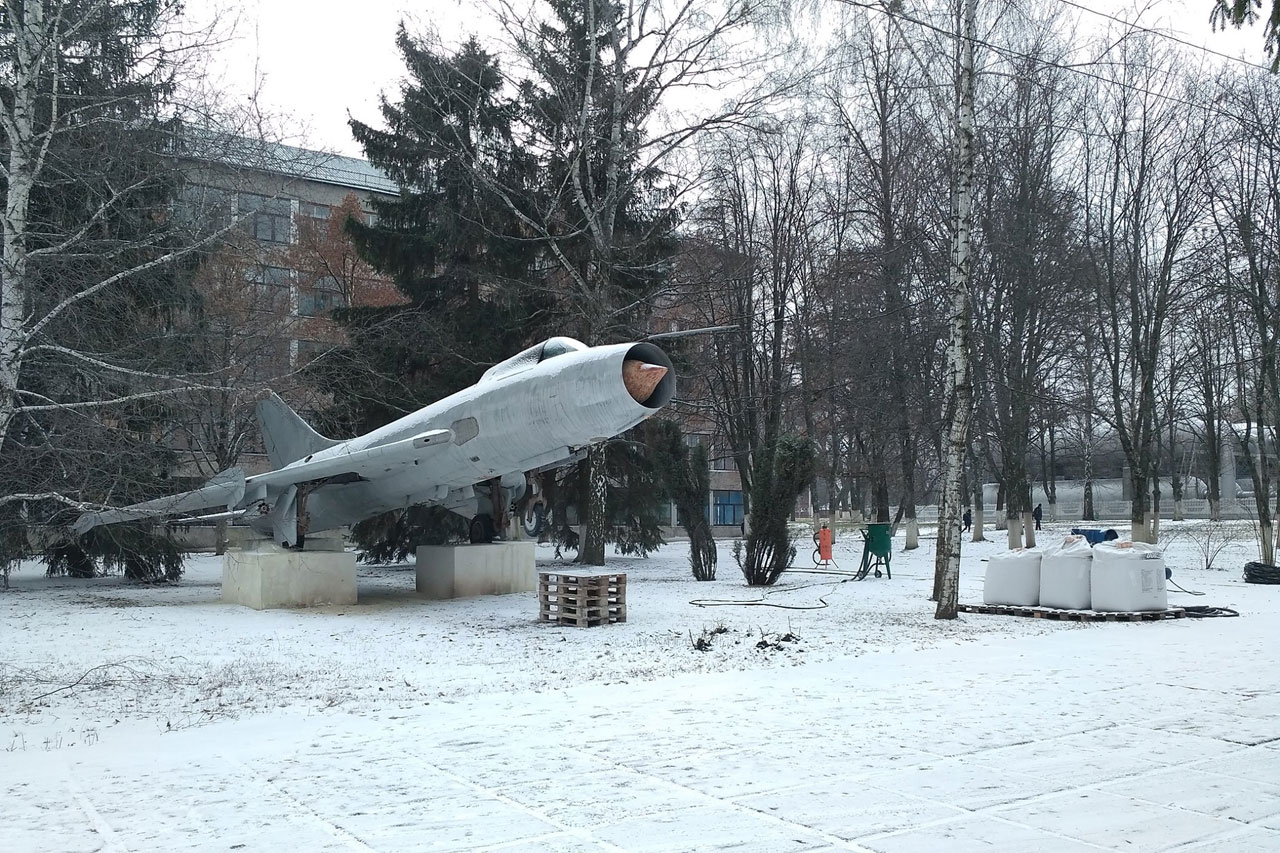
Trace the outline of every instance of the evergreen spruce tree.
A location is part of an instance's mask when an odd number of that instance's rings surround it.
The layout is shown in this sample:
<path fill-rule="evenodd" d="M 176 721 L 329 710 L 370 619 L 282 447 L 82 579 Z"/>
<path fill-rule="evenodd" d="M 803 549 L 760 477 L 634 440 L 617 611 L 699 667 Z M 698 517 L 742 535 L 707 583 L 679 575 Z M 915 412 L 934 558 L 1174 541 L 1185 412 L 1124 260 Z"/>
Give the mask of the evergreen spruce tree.
<path fill-rule="evenodd" d="M 473 39 L 448 56 L 410 37 L 402 28 L 396 40 L 411 78 L 398 103 L 382 103 L 383 130 L 353 121 L 352 127 L 368 158 L 401 186 L 399 199 L 375 202 L 376 224 L 349 226 L 362 255 L 381 273 L 392 276 L 408 305 L 338 311 L 353 343 L 339 358 L 327 359 L 321 378 L 338 400 L 331 418 L 351 432 L 372 428 L 474 382 L 484 368 L 552 334 L 567 334 L 593 345 L 633 339 L 647 324 L 651 294 L 665 281 L 674 247 L 674 215 L 663 197 L 656 170 L 637 166 L 636 152 L 653 105 L 607 57 L 608 39 L 592 37 L 588 14 L 617 27 L 622 10 L 611 2 L 556 0 L 555 23 L 539 30 L 544 39 L 526 55 L 534 77 L 508 93 L 498 62 Z M 555 479 L 575 495 L 561 493 L 556 504 L 575 503 L 586 531 L 578 556 L 589 564 L 602 564 L 606 538 L 641 554 L 656 547 L 661 492 L 643 472 L 653 469 L 625 439 L 590 450 L 581 476 L 562 471 Z M 425 532 L 415 526 L 367 524 L 370 540 L 390 530 L 408 538 Z M 568 540 L 562 517 L 555 529 Z"/>
<path fill-rule="evenodd" d="M 373 224 L 348 219 L 348 229 L 362 257 L 378 272 L 391 277 L 406 303 L 382 307 L 353 307 L 334 312 L 352 345 L 317 364 L 314 378 L 334 395 L 334 407 L 326 414 L 327 426 L 337 433 L 360 433 L 380 426 L 475 382 L 485 368 L 544 336 L 546 311 L 536 289 L 529 286 L 535 248 L 523 238 L 514 212 L 477 178 L 474 164 L 481 161 L 506 187 L 526 185 L 530 163 L 513 137 L 518 105 L 505 97 L 499 62 L 472 40 L 447 56 L 413 39 L 402 27 L 396 40 L 410 78 L 397 102 L 382 101 L 383 130 L 352 120 L 351 128 L 369 160 L 400 185 L 398 198 L 375 200 Z M 414 510 L 397 519 L 375 519 L 358 527 L 355 536 L 372 560 L 405 554 L 414 545 L 442 539 L 453 528 L 440 512 Z"/>
<path fill-rule="evenodd" d="M 666 494 L 678 509 L 679 521 L 689 538 L 691 569 L 696 580 L 715 580 L 717 553 L 709 519 L 710 465 L 706 447 L 702 444 L 687 446 L 678 423 L 663 419 L 653 419 L 645 423 L 646 440 Z"/>
<path fill-rule="evenodd" d="M 811 441 L 807 438 L 784 435 L 760 451 L 754 468 L 750 497 L 751 507 L 750 524 L 742 555 L 735 549 L 735 556 L 749 585 L 773 585 L 792 562 L 797 551 L 787 526 L 797 498 L 813 480 L 814 454 Z"/>
<path fill-rule="evenodd" d="M 657 106 L 652 80 L 636 73 L 630 51 L 637 46 L 628 33 L 627 7 L 612 0 L 550 0 L 551 19 L 525 31 L 519 47 L 534 74 L 521 86 L 521 99 L 530 132 L 528 148 L 537 163 L 536 184 L 526 199 L 523 220 L 541 237 L 549 265 L 546 282 L 552 297 L 550 309 L 565 332 L 591 345 L 634 339 L 647 324 L 653 296 L 669 278 L 675 247 L 676 213 L 656 162 L 642 162 L 646 125 Z M 589 565 L 602 565 L 607 540 L 630 548 L 636 511 L 656 512 L 660 489 L 652 483 L 628 479 L 632 512 L 625 527 L 609 508 L 609 481 L 621 479 L 610 463 L 627 457 L 604 446 L 590 449 L 576 502 L 584 531 L 578 559 Z"/>

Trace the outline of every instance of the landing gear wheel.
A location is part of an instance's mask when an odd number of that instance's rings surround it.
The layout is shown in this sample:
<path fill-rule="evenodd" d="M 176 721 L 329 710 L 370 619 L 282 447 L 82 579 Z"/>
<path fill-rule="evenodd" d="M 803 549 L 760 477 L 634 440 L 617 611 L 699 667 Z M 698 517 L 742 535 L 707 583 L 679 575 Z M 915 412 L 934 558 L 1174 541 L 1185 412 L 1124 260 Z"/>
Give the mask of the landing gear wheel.
<path fill-rule="evenodd" d="M 531 503 L 526 508 L 522 516 L 522 527 L 525 535 L 531 538 L 537 538 L 542 531 L 545 510 L 541 503 Z"/>
<path fill-rule="evenodd" d="M 489 544 L 494 540 L 495 530 L 492 517 L 487 514 L 478 514 L 472 518 L 469 527 L 469 539 L 472 544 Z"/>

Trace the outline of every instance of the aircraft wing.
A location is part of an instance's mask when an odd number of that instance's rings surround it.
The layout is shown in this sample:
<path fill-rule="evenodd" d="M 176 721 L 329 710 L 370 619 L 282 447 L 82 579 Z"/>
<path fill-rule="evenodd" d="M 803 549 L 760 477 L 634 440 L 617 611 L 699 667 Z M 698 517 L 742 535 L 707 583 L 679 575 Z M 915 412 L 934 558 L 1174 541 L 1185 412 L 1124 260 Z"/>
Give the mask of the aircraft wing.
<path fill-rule="evenodd" d="M 334 478 L 372 480 L 396 473 L 404 466 L 411 465 L 443 446 L 449 445 L 454 439 L 453 430 L 437 428 L 406 439 L 359 450 L 348 450 L 344 448 L 333 454 L 317 453 L 279 469 L 250 477 L 247 481 L 248 486 L 278 488 L 327 480 Z"/>
<path fill-rule="evenodd" d="M 398 441 L 359 450 L 340 449 L 337 453 L 327 455 L 322 451 L 277 470 L 245 478 L 242 469 L 233 468 L 218 474 L 202 488 L 117 509 L 82 514 L 71 527 L 79 536 L 96 526 L 154 517 L 183 514 L 217 507 L 228 511 L 215 516 L 234 517 L 233 510 L 244 500 L 247 488 L 253 488 L 258 495 L 265 495 L 267 489 L 278 489 L 339 478 L 355 480 L 373 480 L 394 473 L 453 441 L 454 435 L 450 429 L 436 429 Z"/>
<path fill-rule="evenodd" d="M 79 516 L 72 526 L 73 533 L 81 535 L 96 526 L 153 517 L 192 512 L 213 507 L 232 508 L 243 498 L 246 486 L 246 479 L 241 468 L 232 468 L 218 474 L 205 485 L 197 489 L 117 509 L 85 513 Z"/>

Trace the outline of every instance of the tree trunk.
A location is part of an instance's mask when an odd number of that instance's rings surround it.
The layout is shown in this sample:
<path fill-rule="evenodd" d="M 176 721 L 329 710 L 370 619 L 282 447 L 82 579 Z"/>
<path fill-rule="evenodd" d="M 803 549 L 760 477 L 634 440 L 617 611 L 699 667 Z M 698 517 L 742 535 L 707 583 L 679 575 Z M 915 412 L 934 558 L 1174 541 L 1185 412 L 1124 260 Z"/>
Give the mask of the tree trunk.
<path fill-rule="evenodd" d="M 973 218 L 974 151 L 973 147 L 974 41 L 976 30 L 976 0 L 964 0 L 964 33 L 959 45 L 960 64 L 959 105 L 956 116 L 957 156 L 955 218 L 951 256 L 951 337 L 948 350 L 949 388 L 952 403 L 943 481 L 947 517 L 939 522 L 938 548 L 945 554 L 946 561 L 937 587 L 939 591 L 935 619 L 955 619 L 958 615 L 958 591 L 961 551 L 960 522 L 962 502 L 960 492 L 968 442 L 968 431 L 973 405 L 972 368 L 970 361 L 970 311 L 971 233 Z"/>
<path fill-rule="evenodd" d="M 215 529 L 214 553 L 219 556 L 224 555 L 228 546 L 228 531 L 229 525 L 227 519 L 223 519 L 216 522 Z"/>
<path fill-rule="evenodd" d="M 1131 472 L 1130 480 L 1132 485 L 1131 520 L 1131 538 L 1133 542 L 1148 542 L 1148 525 L 1149 518 L 1147 510 L 1148 492 L 1148 484 L 1145 469 L 1141 466 L 1134 466 Z"/>
<path fill-rule="evenodd" d="M 607 484 L 605 465 L 605 449 L 603 445 L 594 445 L 588 450 L 587 457 L 586 493 L 582 497 L 581 515 L 582 531 L 578 562 L 591 566 L 603 566 L 605 562 L 605 537 L 607 522 L 605 515 Z"/>
<path fill-rule="evenodd" d="M 7 83 L 11 104 L 1 106 L 8 114 L 4 136 L 8 147 L 5 180 L 5 213 L 3 221 L 3 266 L 0 270 L 0 444 L 4 441 L 16 411 L 18 383 L 25 346 L 28 254 L 27 239 L 30 200 L 39 165 L 35 123 L 35 107 L 39 81 L 42 46 L 48 35 L 44 30 L 44 4 L 39 0 L 25 0 L 21 24 L 11 18 L 9 22 L 14 28 L 14 53 Z"/>
<path fill-rule="evenodd" d="M 1148 542 L 1152 544 L 1159 543 L 1159 530 L 1161 510 L 1161 500 L 1162 494 L 1160 486 L 1158 469 L 1154 469 L 1151 476 L 1152 498 L 1147 514 L 1147 524 Z"/>
<path fill-rule="evenodd" d="M 984 532 L 984 506 L 982 500 L 982 491 L 980 486 L 975 491 L 972 512 L 972 536 L 971 541 L 976 542 L 985 541 Z"/>
<path fill-rule="evenodd" d="M 1006 515 L 1005 517 L 1007 536 L 1007 548 L 1011 550 L 1023 547 L 1023 534 L 1022 529 L 1023 525 L 1021 516 L 1010 517 Z"/>
<path fill-rule="evenodd" d="M 889 523 L 891 519 L 888 488 L 885 474 L 882 470 L 876 473 L 876 479 L 873 486 L 873 492 L 874 512 L 877 523 Z"/>
<path fill-rule="evenodd" d="M 1045 477 L 1050 521 L 1058 522 L 1058 513 L 1056 491 L 1056 430 L 1052 422 L 1048 428 L 1049 442 L 1049 455 L 1047 476 Z"/>

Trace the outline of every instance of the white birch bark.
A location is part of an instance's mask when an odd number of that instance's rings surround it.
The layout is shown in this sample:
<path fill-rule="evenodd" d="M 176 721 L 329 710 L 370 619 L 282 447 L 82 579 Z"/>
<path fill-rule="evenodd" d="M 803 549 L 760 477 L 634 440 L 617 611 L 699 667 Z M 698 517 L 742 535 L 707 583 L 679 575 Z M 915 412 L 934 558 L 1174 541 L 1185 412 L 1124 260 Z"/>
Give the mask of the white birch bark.
<path fill-rule="evenodd" d="M 39 78 L 44 61 L 42 46 L 45 42 L 43 3 L 39 0 L 6 0 L 5 11 L 13 26 L 14 51 L 11 72 L 11 103 L 0 109 L 8 150 L 4 152 L 7 184 L 3 232 L 3 265 L 0 269 L 0 443 L 6 437 L 16 411 L 18 382 L 26 339 L 25 318 L 27 298 L 27 224 L 31 194 L 41 162 L 40 141 L 36 135 L 35 114 Z M 52 108 L 56 117 L 56 99 Z"/>
<path fill-rule="evenodd" d="M 947 437 L 943 487 L 946 518 L 940 519 L 938 540 L 939 556 L 937 562 L 941 575 L 935 585 L 938 592 L 935 619 L 955 619 L 958 614 L 958 587 L 961 551 L 960 520 L 962 512 L 961 487 L 973 401 L 972 372 L 969 359 L 971 311 L 970 299 L 971 239 L 973 216 L 974 151 L 973 144 L 974 80 L 974 39 L 976 28 L 976 0 L 963 0 L 963 33 L 958 47 L 960 57 L 959 106 L 956 117 L 956 200 L 950 270 L 951 298 L 951 331 L 948 353 L 949 395 L 955 406 Z"/>

